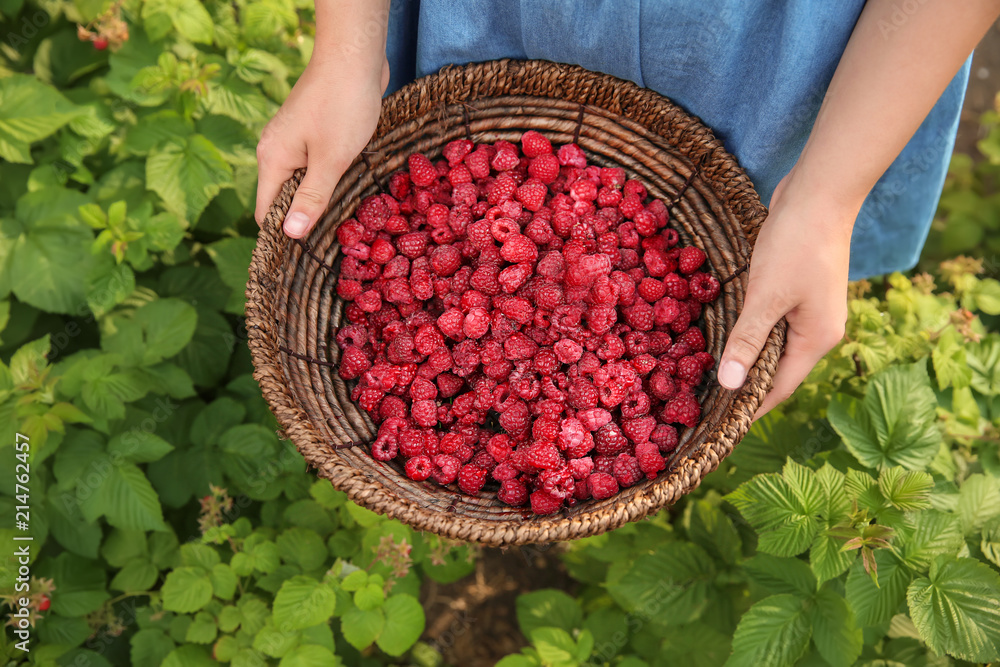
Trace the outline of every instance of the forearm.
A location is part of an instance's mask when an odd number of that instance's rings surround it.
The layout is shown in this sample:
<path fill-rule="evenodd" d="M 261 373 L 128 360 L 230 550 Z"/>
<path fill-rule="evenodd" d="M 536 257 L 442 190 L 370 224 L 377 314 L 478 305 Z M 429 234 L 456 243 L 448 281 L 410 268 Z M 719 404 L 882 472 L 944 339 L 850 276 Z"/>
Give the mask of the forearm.
<path fill-rule="evenodd" d="M 385 61 L 385 50 L 390 0 L 315 0 L 316 36 L 314 51 L 310 62 L 319 65 L 334 65 L 345 70 L 380 71 Z"/>
<path fill-rule="evenodd" d="M 926 0 L 902 21 L 895 0 L 868 0 L 835 73 L 809 139 L 783 191 L 793 197 L 818 198 L 824 203 L 849 211 L 859 209 L 868 192 L 908 142 L 971 51 L 1000 13 L 998 0 Z M 849 237 L 850 229 L 838 230 Z"/>

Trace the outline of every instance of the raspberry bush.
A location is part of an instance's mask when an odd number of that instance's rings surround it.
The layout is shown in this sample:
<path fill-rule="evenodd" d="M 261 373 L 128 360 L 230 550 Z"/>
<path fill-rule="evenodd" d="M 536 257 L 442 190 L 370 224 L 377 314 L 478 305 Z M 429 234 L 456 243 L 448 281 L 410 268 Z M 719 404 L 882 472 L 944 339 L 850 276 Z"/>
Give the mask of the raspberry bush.
<path fill-rule="evenodd" d="M 486 645 L 500 630 L 477 619 L 442 630 L 429 598 L 476 567 L 477 550 L 444 542 L 363 510 L 317 479 L 278 429 L 253 381 L 243 326 L 243 287 L 256 229 L 252 217 L 255 136 L 304 65 L 312 39 L 311 2 L 154 0 L 47 2 L 0 2 L 0 458 L 0 603 L 4 616 L 23 607 L 32 622 L 29 653 L 8 625 L 0 636 L 3 664 L 113 666 L 468 665 L 454 638 L 464 632 Z M 996 166 L 957 159 L 925 264 L 930 273 L 853 286 L 846 340 L 821 363 L 792 400 L 754 426 L 732 457 L 676 506 L 640 523 L 569 545 L 525 547 L 494 557 L 518 583 L 540 549 L 558 553 L 572 583 L 564 591 L 520 589 L 515 611 L 523 650 L 490 661 L 509 666 L 805 665 L 809 667 L 983 664 L 1000 660 L 996 610 L 1000 605 L 1000 334 L 993 191 Z M 538 310 L 554 312 L 577 287 L 557 278 L 575 239 L 563 237 L 561 268 L 540 236 L 562 234 L 551 201 L 556 195 L 619 211 L 640 239 L 670 233 L 658 223 L 663 212 L 615 173 L 600 181 L 565 182 L 568 169 L 587 171 L 584 155 L 572 147 L 552 147 L 532 135 L 523 145 L 490 152 L 459 143 L 445 151 L 446 173 L 429 160 L 388 183 L 396 201 L 445 181 L 460 194 L 486 179 L 499 183 L 489 208 L 514 201 L 522 208 L 496 231 L 524 236 L 505 249 L 491 228 L 465 224 L 467 243 L 495 246 L 495 268 L 480 272 L 435 200 L 428 200 L 423 231 L 373 201 L 359 212 L 357 234 L 387 284 L 361 299 L 376 321 L 383 306 L 438 299 L 437 281 L 468 280 L 467 292 L 500 289 L 499 299 L 468 296 L 382 353 L 420 358 L 400 363 L 407 390 L 365 396 L 399 426 L 395 455 L 410 475 L 530 508 L 534 482 L 508 463 L 520 444 L 489 418 L 491 397 L 468 380 L 491 364 L 517 365 L 533 344 L 532 371 L 510 381 L 506 392 L 524 402 L 509 418 L 547 445 L 529 452 L 547 503 L 584 479 L 593 498 L 610 497 L 624 480 L 657 473 L 658 457 L 675 447 L 684 422 L 665 423 L 665 393 L 705 375 L 694 352 L 667 363 L 653 350 L 657 322 L 686 317 L 679 304 L 712 284 L 682 279 L 692 258 L 676 256 L 679 281 L 657 263 L 607 290 L 635 288 L 609 327 L 630 326 L 588 349 L 588 335 L 538 342 L 530 334 Z M 348 323 L 337 340 L 360 378 L 374 367 L 374 328 Z M 596 374 L 627 360 L 651 403 L 630 394 L 612 409 Z M 443 405 L 487 418 L 473 442 L 438 425 Z M 30 468 L 30 531 L 18 531 L 14 465 L 21 453 Z M 33 537 L 28 591 L 20 591 L 13 536 Z M 489 344 L 495 319 L 512 327 L 510 348 Z M 384 217 L 386 238 L 363 241 L 367 216 Z M 697 327 L 686 327 L 670 344 L 704 345 Z M 468 449 L 472 458 L 435 465 L 434 455 Z M 613 244 L 596 234 L 590 255 L 614 253 Z M 983 149 L 995 154 L 995 116 L 990 116 Z M 402 332 L 411 313 L 375 327 Z M 605 265 L 588 263 L 572 282 Z M 541 380 L 565 372 L 565 385 Z M 412 281 L 415 262 L 427 275 Z"/>

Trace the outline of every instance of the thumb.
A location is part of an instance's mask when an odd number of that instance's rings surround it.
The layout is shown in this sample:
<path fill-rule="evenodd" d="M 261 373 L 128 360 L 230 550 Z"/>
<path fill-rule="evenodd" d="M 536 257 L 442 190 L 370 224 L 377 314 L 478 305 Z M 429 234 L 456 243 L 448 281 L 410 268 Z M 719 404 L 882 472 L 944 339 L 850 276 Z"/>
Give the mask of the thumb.
<path fill-rule="evenodd" d="M 722 386 L 731 390 L 739 389 L 745 381 L 749 369 L 757 360 L 773 327 L 784 313 L 777 313 L 773 302 L 769 302 L 765 297 L 756 298 L 749 292 L 743 309 L 729 337 L 719 365 L 717 377 Z"/>
<path fill-rule="evenodd" d="M 305 176 L 294 195 L 283 225 L 286 235 L 292 238 L 302 238 L 308 234 L 325 211 L 334 190 L 345 170 L 328 161 L 309 163 Z"/>

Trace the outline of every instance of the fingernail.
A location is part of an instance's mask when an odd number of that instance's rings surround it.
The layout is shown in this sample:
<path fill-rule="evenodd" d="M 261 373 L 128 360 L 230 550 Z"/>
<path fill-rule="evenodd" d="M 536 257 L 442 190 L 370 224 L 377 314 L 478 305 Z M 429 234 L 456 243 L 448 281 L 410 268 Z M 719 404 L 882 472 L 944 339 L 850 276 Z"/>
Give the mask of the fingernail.
<path fill-rule="evenodd" d="M 731 389 L 738 389 L 745 381 L 746 371 L 742 365 L 735 361 L 730 360 L 721 364 L 718 374 L 718 381 L 725 387 Z"/>
<path fill-rule="evenodd" d="M 287 216 L 284 222 L 284 230 L 288 235 L 297 237 L 302 235 L 305 231 L 309 223 L 309 219 L 307 215 L 301 212 L 293 212 Z"/>

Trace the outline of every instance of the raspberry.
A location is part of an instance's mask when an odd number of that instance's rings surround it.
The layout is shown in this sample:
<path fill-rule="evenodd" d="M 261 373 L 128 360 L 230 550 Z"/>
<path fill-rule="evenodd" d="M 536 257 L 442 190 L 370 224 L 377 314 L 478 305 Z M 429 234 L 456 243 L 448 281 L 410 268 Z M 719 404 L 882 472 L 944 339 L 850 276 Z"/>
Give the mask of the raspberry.
<path fill-rule="evenodd" d="M 460 469 L 458 476 L 458 487 L 465 493 L 471 495 L 477 495 L 482 488 L 486 480 L 487 472 L 484 468 L 475 465 L 467 464 Z"/>
<path fill-rule="evenodd" d="M 657 369 L 652 372 L 648 381 L 649 391 L 652 396 L 660 400 L 666 400 L 672 397 L 676 391 L 674 383 L 672 379 L 668 373 L 661 369 Z"/>
<path fill-rule="evenodd" d="M 567 144 L 560 147 L 557 153 L 557 157 L 560 165 L 574 167 L 581 169 L 586 168 L 586 156 L 582 150 L 575 144 Z"/>
<path fill-rule="evenodd" d="M 596 431 L 595 436 L 595 450 L 602 455 L 614 455 L 625 451 L 628 447 L 628 442 L 618 426 L 613 423 L 608 423 Z"/>
<path fill-rule="evenodd" d="M 692 351 L 697 352 L 705 351 L 706 343 L 703 333 L 696 327 L 691 327 L 675 339 L 678 343 L 686 343 Z M 708 368 L 712 367 L 709 364 Z M 714 360 L 711 362 L 714 364 Z"/>
<path fill-rule="evenodd" d="M 414 457 L 425 453 L 424 446 L 424 439 L 422 433 L 417 429 L 407 428 L 398 433 L 398 443 L 400 452 L 407 457 Z"/>
<path fill-rule="evenodd" d="M 423 481 L 429 478 L 434 470 L 433 464 L 430 458 L 424 455 L 419 455 L 406 460 L 405 469 L 406 476 L 415 481 Z"/>
<path fill-rule="evenodd" d="M 504 341 L 504 352 L 506 359 L 514 361 L 526 359 L 530 359 L 538 352 L 538 345 L 522 333 L 518 332 L 513 334 Z"/>
<path fill-rule="evenodd" d="M 398 445 L 395 440 L 388 436 L 379 436 L 371 446 L 372 457 L 381 461 L 388 461 L 394 459 L 398 452 Z"/>
<path fill-rule="evenodd" d="M 644 278 L 638 285 L 636 290 L 640 297 L 650 304 L 654 303 L 663 298 L 666 293 L 666 287 L 663 282 L 654 278 Z"/>
<path fill-rule="evenodd" d="M 497 282 L 500 288 L 506 293 L 511 294 L 517 291 L 527 280 L 531 273 L 530 264 L 515 264 L 507 267 L 500 272 L 497 278 Z"/>
<path fill-rule="evenodd" d="M 694 247 L 686 247 L 681 249 L 678 261 L 678 268 L 681 273 L 686 274 L 691 274 L 698 270 L 706 260 L 706 255 L 701 249 Z"/>
<path fill-rule="evenodd" d="M 535 178 L 547 185 L 553 183 L 559 177 L 559 162 L 555 155 L 549 154 L 543 154 L 531 160 L 528 166 L 528 176 Z"/>
<path fill-rule="evenodd" d="M 487 187 L 487 200 L 490 205 L 496 206 L 513 198 L 516 192 L 519 183 L 508 173 L 502 173 L 491 185 Z"/>
<path fill-rule="evenodd" d="M 399 252 L 403 255 L 411 259 L 417 258 L 424 254 L 427 248 L 429 240 L 429 235 L 425 232 L 410 232 L 397 238 L 396 242 Z"/>
<path fill-rule="evenodd" d="M 461 163 L 464 158 L 473 150 L 474 144 L 470 141 L 466 139 L 459 139 L 447 143 L 442 151 L 443 156 L 447 159 L 449 166 L 453 167 Z"/>
<path fill-rule="evenodd" d="M 578 411 L 576 417 L 588 431 L 595 431 L 610 423 L 612 416 L 608 410 L 601 408 L 592 408 Z"/>
<path fill-rule="evenodd" d="M 621 409 L 622 417 L 626 419 L 632 419 L 647 414 L 651 406 L 650 396 L 645 392 L 640 389 L 634 388 L 621 403 Z"/>
<path fill-rule="evenodd" d="M 675 427 L 665 424 L 658 424 L 651 434 L 649 440 L 655 444 L 661 452 L 666 453 L 671 451 L 677 447 L 679 440 L 678 434 Z"/>
<path fill-rule="evenodd" d="M 501 427 L 508 433 L 514 436 L 527 431 L 529 427 L 529 411 L 527 405 L 522 401 L 516 401 L 512 406 L 508 406 L 500 415 L 498 419 Z"/>
<path fill-rule="evenodd" d="M 342 352 L 339 372 L 341 377 L 346 380 L 355 379 L 359 377 L 365 371 L 371 368 L 371 363 L 366 354 L 360 348 L 353 346 L 348 346 Z"/>
<path fill-rule="evenodd" d="M 510 170 L 518 166 L 519 162 L 519 158 L 515 150 L 507 149 L 499 149 L 491 160 L 491 166 L 497 171 L 501 172 Z"/>
<path fill-rule="evenodd" d="M 666 296 L 676 300 L 683 300 L 687 298 L 689 293 L 689 288 L 688 281 L 676 274 L 671 273 L 664 277 L 663 282 L 666 289 Z"/>
<path fill-rule="evenodd" d="M 554 344 L 553 349 L 557 359 L 562 363 L 569 364 L 579 361 L 583 353 L 583 348 L 576 342 L 567 338 L 563 338 Z"/>
<path fill-rule="evenodd" d="M 524 483 L 516 479 L 508 479 L 502 481 L 497 496 L 500 501 L 512 506 L 519 506 L 528 501 L 528 492 Z"/>
<path fill-rule="evenodd" d="M 590 475 L 594 468 L 594 464 L 592 458 L 588 456 L 572 459 L 568 463 L 569 470 L 574 480 L 579 481 L 584 480 Z"/>
<path fill-rule="evenodd" d="M 702 362 L 694 356 L 685 356 L 678 360 L 676 377 L 681 380 L 695 386 L 701 382 L 703 370 Z"/>
<path fill-rule="evenodd" d="M 624 435 L 634 444 L 638 444 L 649 440 L 649 438 L 656 426 L 656 420 L 651 416 L 645 416 L 632 419 L 627 419 L 622 422 L 621 429 Z"/>
<path fill-rule="evenodd" d="M 576 409 L 590 409 L 598 407 L 599 399 L 598 391 L 592 382 L 583 378 L 579 378 L 570 382 L 568 393 L 568 402 L 570 406 Z"/>
<path fill-rule="evenodd" d="M 573 494 L 575 483 L 568 466 L 564 466 L 554 470 L 545 470 L 538 475 L 538 484 L 541 490 L 560 500 L 564 500 Z"/>
<path fill-rule="evenodd" d="M 490 324 L 490 320 L 489 315 L 486 309 L 482 307 L 476 307 L 469 310 L 464 319 L 462 327 L 463 333 L 469 338 L 477 339 L 485 335 L 489 328 Z"/>
<path fill-rule="evenodd" d="M 643 472 L 639 463 L 634 456 L 625 453 L 621 453 L 615 458 L 613 469 L 614 477 L 619 486 L 624 487 L 632 486 L 642 478 Z"/>
<path fill-rule="evenodd" d="M 701 415 L 701 407 L 696 399 L 693 395 L 685 393 L 680 393 L 673 397 L 665 406 L 663 410 L 663 418 L 666 423 L 679 423 L 692 428 L 698 425 Z"/>
<path fill-rule="evenodd" d="M 554 445 L 542 443 L 537 443 L 528 448 L 527 453 L 527 460 L 532 466 L 542 469 L 552 469 L 557 468 L 563 465 L 564 461 L 558 450 Z"/>
<path fill-rule="evenodd" d="M 666 468 L 666 464 L 663 457 L 654 443 L 648 441 L 637 444 L 635 450 L 635 458 L 641 471 L 650 479 L 655 478 L 658 472 Z"/>
<path fill-rule="evenodd" d="M 714 300 L 718 297 L 721 287 L 719 281 L 713 276 L 703 273 L 696 273 L 691 276 L 688 283 L 691 296 L 697 301 L 701 303 L 708 303 Z"/>
<path fill-rule="evenodd" d="M 388 206 L 380 195 L 366 197 L 360 204 L 356 213 L 357 219 L 365 228 L 376 231 L 381 230 L 384 226 L 391 213 Z"/>
<path fill-rule="evenodd" d="M 607 333 L 602 336 L 600 346 L 597 351 L 597 355 L 600 359 L 608 361 L 613 361 L 621 358 L 625 353 L 625 346 L 620 337 Z"/>
<path fill-rule="evenodd" d="M 560 509 L 563 503 L 562 499 L 558 498 L 543 490 L 539 490 L 531 493 L 530 498 L 531 509 L 535 514 L 542 515 L 552 514 Z"/>
<path fill-rule="evenodd" d="M 434 470 L 431 475 L 436 482 L 443 485 L 449 484 L 454 482 L 461 466 L 461 462 L 456 456 L 447 454 L 439 454 L 432 457 L 432 461 L 434 465 Z"/>
<path fill-rule="evenodd" d="M 588 476 L 587 481 L 591 494 L 595 500 L 602 500 L 613 496 L 619 492 L 619 486 L 614 476 L 603 472 L 594 472 Z"/>
<path fill-rule="evenodd" d="M 549 140 L 539 133 L 533 130 L 529 130 L 522 135 L 521 140 L 521 148 L 524 155 L 529 158 L 536 158 L 542 155 L 552 153 L 553 148 Z"/>
<path fill-rule="evenodd" d="M 574 459 L 584 456 L 594 447 L 594 441 L 592 436 L 578 419 L 571 418 L 561 420 L 558 438 L 559 448 L 563 450 L 569 458 Z"/>
<path fill-rule="evenodd" d="M 539 211 L 544 205 L 546 196 L 548 191 L 545 184 L 539 179 L 530 179 L 516 189 L 515 198 L 528 210 L 534 212 Z"/>
<path fill-rule="evenodd" d="M 389 184 L 390 194 L 398 200 L 402 201 L 409 195 L 411 188 L 410 176 L 405 172 L 396 172 L 390 177 Z"/>
<path fill-rule="evenodd" d="M 702 365 L 703 370 L 707 371 L 713 368 L 715 364 L 715 360 L 710 353 L 702 351 L 696 353 L 693 355 Z"/>
<path fill-rule="evenodd" d="M 649 331 L 654 327 L 655 319 L 654 308 L 644 301 L 638 301 L 633 305 L 624 309 L 623 314 L 624 314 L 625 322 L 635 330 L 640 331 Z"/>
<path fill-rule="evenodd" d="M 637 375 L 644 376 L 650 373 L 656 368 L 657 364 L 656 360 L 650 354 L 641 354 L 632 359 L 630 363 Z"/>
<path fill-rule="evenodd" d="M 510 234 L 503 243 L 500 253 L 503 259 L 509 262 L 517 264 L 525 262 L 535 262 L 538 258 L 538 250 L 534 243 L 526 236 L 518 233 L 516 234 Z"/>
<path fill-rule="evenodd" d="M 418 425 L 425 427 L 432 427 L 437 424 L 437 404 L 432 400 L 420 400 L 413 403 L 411 409 L 411 413 L 414 420 Z"/>
<path fill-rule="evenodd" d="M 431 266 L 435 275 L 443 277 L 448 277 L 453 275 L 461 266 L 461 253 L 459 249 L 451 244 L 437 247 L 431 254 Z"/>
<path fill-rule="evenodd" d="M 605 455 L 598 455 L 593 457 L 594 465 L 594 471 L 607 474 L 613 474 L 613 469 L 615 456 Z"/>
<path fill-rule="evenodd" d="M 437 180 L 438 176 L 437 172 L 430 160 L 425 156 L 421 154 L 411 154 L 408 159 L 408 164 L 410 179 L 413 184 L 419 187 L 426 187 L 431 185 Z"/>

